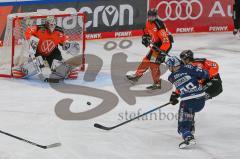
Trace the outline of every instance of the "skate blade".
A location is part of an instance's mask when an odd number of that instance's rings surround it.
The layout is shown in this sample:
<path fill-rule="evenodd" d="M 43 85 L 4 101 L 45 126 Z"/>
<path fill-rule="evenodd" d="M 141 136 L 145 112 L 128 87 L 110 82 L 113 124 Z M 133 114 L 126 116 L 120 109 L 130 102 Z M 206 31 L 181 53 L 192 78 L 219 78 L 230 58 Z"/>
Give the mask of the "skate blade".
<path fill-rule="evenodd" d="M 162 88 L 157 88 L 153 89 L 146 87 L 146 91 L 149 93 L 154 93 L 162 90 Z"/>
<path fill-rule="evenodd" d="M 124 77 L 125 81 L 129 82 L 130 84 L 135 85 L 137 83 L 130 80 L 126 77 Z"/>
<path fill-rule="evenodd" d="M 186 143 L 181 143 L 179 146 L 180 149 L 184 149 L 192 147 L 194 145 L 196 145 L 196 140 L 191 140 L 191 142 L 190 140 L 188 144 Z"/>

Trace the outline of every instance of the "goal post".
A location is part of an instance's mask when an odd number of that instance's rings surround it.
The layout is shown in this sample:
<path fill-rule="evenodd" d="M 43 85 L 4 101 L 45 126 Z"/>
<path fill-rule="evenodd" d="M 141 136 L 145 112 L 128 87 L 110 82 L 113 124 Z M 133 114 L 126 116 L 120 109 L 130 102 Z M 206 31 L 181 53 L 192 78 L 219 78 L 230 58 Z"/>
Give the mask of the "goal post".
<path fill-rule="evenodd" d="M 65 53 L 60 46 L 59 49 L 62 54 L 63 58 L 65 62 L 75 66 L 79 66 L 82 72 L 85 70 L 85 30 L 86 16 L 82 13 L 73 13 L 58 11 L 56 12 L 39 12 L 17 13 L 8 15 L 6 28 L 3 43 L 0 49 L 0 77 L 12 77 L 12 68 L 17 65 L 20 65 L 27 61 L 28 57 L 28 43 L 25 39 L 25 32 L 28 27 L 36 25 L 40 25 L 44 24 L 47 17 L 53 15 L 56 21 L 57 25 L 63 29 L 64 34 L 68 37 L 68 41 L 73 41 L 78 42 L 80 47 L 80 51 L 78 55 L 74 57 L 74 56 Z"/>

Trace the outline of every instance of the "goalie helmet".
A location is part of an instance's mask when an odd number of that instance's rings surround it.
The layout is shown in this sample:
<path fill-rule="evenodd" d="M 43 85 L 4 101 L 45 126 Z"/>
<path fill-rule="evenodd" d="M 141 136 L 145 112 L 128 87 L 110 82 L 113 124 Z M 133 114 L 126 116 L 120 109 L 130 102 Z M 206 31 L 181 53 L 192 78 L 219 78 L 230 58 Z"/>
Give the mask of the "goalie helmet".
<path fill-rule="evenodd" d="M 148 20 L 152 22 L 156 20 L 157 18 L 157 10 L 153 8 L 149 10 L 147 14 L 148 16 Z"/>
<path fill-rule="evenodd" d="M 46 19 L 45 24 L 46 28 L 51 32 L 53 32 L 56 26 L 56 21 L 54 17 L 55 16 L 48 16 Z"/>

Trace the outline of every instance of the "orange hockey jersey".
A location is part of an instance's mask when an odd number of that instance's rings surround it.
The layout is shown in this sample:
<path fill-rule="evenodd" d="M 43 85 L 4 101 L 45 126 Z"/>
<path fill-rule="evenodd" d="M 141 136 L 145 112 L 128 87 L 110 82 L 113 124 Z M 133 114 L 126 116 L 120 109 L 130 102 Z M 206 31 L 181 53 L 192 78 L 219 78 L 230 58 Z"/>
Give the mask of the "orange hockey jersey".
<path fill-rule="evenodd" d="M 27 40 L 29 40 L 31 36 L 37 36 L 35 37 L 39 38 L 39 43 L 37 49 L 37 53 L 41 54 L 43 56 L 48 56 L 53 52 L 55 48 L 57 48 L 59 44 L 62 45 L 63 45 L 64 42 L 67 41 L 68 37 L 63 33 L 62 28 L 56 26 L 55 30 L 51 33 L 44 25 L 39 25 L 35 26 L 32 26 L 27 28 L 25 32 L 25 36 Z"/>
<path fill-rule="evenodd" d="M 171 42 L 169 38 L 169 35 L 165 29 L 165 25 L 163 29 L 161 26 L 160 28 L 159 23 L 159 21 L 157 20 L 154 22 L 147 21 L 146 24 L 145 29 L 145 33 L 150 35 L 151 37 L 152 42 L 156 44 L 158 44 L 160 50 L 166 52 L 168 52 L 171 46 Z M 162 24 L 160 25 L 164 25 L 165 24 Z"/>
<path fill-rule="evenodd" d="M 216 62 L 202 58 L 197 59 L 199 58 L 195 59 L 194 60 L 191 64 L 194 66 L 197 66 L 203 69 L 208 71 L 210 76 L 210 79 L 218 74 L 219 69 L 219 65 Z"/>

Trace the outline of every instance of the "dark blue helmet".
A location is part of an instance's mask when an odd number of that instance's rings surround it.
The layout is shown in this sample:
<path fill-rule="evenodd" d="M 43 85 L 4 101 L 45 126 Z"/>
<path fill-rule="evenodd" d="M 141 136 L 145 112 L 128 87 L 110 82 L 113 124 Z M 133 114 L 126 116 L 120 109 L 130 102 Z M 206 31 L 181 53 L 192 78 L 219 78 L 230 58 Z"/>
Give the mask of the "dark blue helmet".
<path fill-rule="evenodd" d="M 193 60 L 194 56 L 194 53 L 190 50 L 185 50 L 180 53 L 180 57 L 183 61 L 184 60 L 188 59 Z"/>

